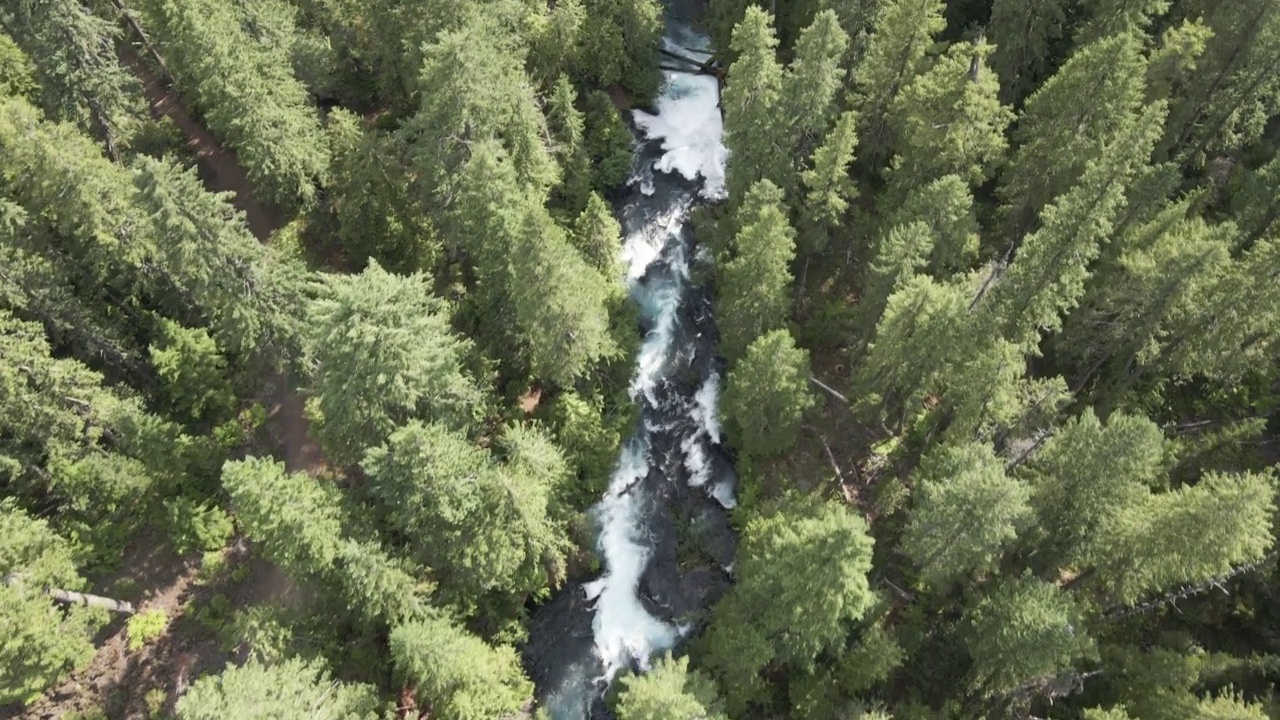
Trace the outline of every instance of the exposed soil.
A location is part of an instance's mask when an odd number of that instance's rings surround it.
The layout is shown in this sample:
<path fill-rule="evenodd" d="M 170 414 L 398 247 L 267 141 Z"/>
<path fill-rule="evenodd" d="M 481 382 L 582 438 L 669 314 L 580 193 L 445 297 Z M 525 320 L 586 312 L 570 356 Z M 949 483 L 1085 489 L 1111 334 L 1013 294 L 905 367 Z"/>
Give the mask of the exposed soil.
<path fill-rule="evenodd" d="M 265 242 L 273 231 L 283 224 L 283 220 L 269 212 L 256 198 L 246 170 L 238 161 L 234 151 L 224 147 L 201 125 L 194 120 L 178 96 L 162 83 L 131 47 L 123 46 L 119 58 L 140 80 L 152 113 L 157 118 L 168 117 L 176 124 L 186 138 L 188 146 L 198 163 L 201 176 L 214 191 L 234 193 L 233 205 L 245 214 L 248 227 L 259 240 Z"/>
<path fill-rule="evenodd" d="M 268 601 L 292 599 L 298 591 L 276 566 L 250 556 L 247 544 L 241 539 L 224 551 L 228 567 L 247 566 L 233 579 L 222 578 L 201 586 L 196 582 L 201 564 L 200 554 L 183 557 L 176 554 L 164 538 L 144 537 L 127 550 L 120 571 L 103 587 L 116 589 L 120 599 L 132 600 L 139 611 L 163 609 L 170 622 L 162 637 L 135 652 L 129 652 L 125 617 L 115 616 L 94 641 L 98 649 L 90 664 L 23 711 L 0 708 L 0 716 L 52 720 L 80 712 L 99 710 L 112 720 L 146 720 L 157 709 L 171 713 L 178 697 L 198 675 L 220 670 L 234 655 L 209 627 L 225 621 L 230 610 Z M 232 150 L 224 147 L 190 115 L 178 97 L 160 81 L 132 47 L 121 47 L 121 61 L 139 77 L 154 116 L 171 118 L 185 136 L 202 178 L 210 190 L 234 193 L 233 205 L 243 213 L 250 231 L 264 243 L 285 221 L 258 201 L 245 170 Z M 289 470 L 316 473 L 326 466 L 319 445 L 311 438 L 303 399 L 285 374 L 270 377 L 263 392 L 268 408 L 265 432 L 278 447 Z"/>

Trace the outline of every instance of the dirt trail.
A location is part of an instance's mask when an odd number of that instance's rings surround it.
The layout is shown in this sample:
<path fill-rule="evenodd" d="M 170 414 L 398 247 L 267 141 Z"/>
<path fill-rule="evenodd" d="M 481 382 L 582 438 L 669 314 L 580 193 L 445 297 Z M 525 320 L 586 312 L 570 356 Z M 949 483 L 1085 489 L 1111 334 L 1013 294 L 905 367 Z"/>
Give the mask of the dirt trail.
<path fill-rule="evenodd" d="M 95 708 L 103 709 L 111 718 L 145 718 L 150 713 L 144 693 L 151 688 L 164 689 L 167 704 L 176 699 L 178 683 L 166 681 L 180 655 L 194 656 L 185 650 L 195 644 L 170 632 L 138 651 L 128 651 L 124 617 L 116 615 L 102 632 L 97 651 L 89 666 L 48 692 L 24 711 L 21 717 L 33 720 L 54 720 L 72 712 L 83 712 Z M 115 575 L 115 587 L 137 587 L 130 595 L 139 611 L 162 610 L 172 625 L 183 617 L 185 603 L 190 597 L 198 563 L 178 558 L 163 540 L 145 537 L 126 552 L 122 569 Z M 199 653 L 201 657 L 212 658 L 208 651 Z"/>
<path fill-rule="evenodd" d="M 233 204 L 245 214 L 249 228 L 259 240 L 266 242 L 271 234 L 281 223 L 258 202 L 246 171 L 239 162 L 233 150 L 224 147 L 201 125 L 192 119 L 180 99 L 173 93 L 147 68 L 134 50 L 127 47 L 120 52 L 121 61 L 141 80 L 145 96 L 155 117 L 168 117 L 177 125 L 187 139 L 187 143 L 201 167 L 202 175 L 213 190 L 235 193 Z"/>
<path fill-rule="evenodd" d="M 268 242 L 272 233 L 283 224 L 283 219 L 270 212 L 258 201 L 245 169 L 239 162 L 234 151 L 221 145 L 206 129 L 192 118 L 179 98 L 156 77 L 131 47 L 121 50 L 121 61 L 132 70 L 142 83 L 145 95 L 155 117 L 169 117 L 181 130 L 198 163 L 202 177 L 211 190 L 234 193 L 234 206 L 245 214 L 247 226 L 262 243 Z M 325 465 L 318 445 L 309 435 L 309 424 L 304 413 L 304 402 L 285 376 L 274 376 L 269 382 L 268 429 L 283 449 L 287 467 L 291 471 L 316 472 Z"/>
<path fill-rule="evenodd" d="M 216 640 L 180 631 L 168 632 L 151 645 L 136 652 L 128 652 L 124 620 L 116 617 L 97 640 L 98 649 L 90 664 L 20 713 L 20 718 L 55 720 L 69 713 L 97 708 L 106 709 L 108 717 L 144 720 L 153 714 L 145 694 L 157 688 L 165 691 L 164 706 L 169 711 L 189 682 L 202 673 L 219 671 L 225 656 Z M 245 214 L 248 228 L 264 244 L 284 220 L 266 209 L 256 197 L 246 171 L 231 150 L 220 145 L 206 129 L 192 119 L 178 97 L 154 76 L 131 47 L 121 49 L 121 61 L 139 77 L 154 116 L 171 118 L 182 131 L 196 159 L 201 177 L 210 190 L 234 193 L 234 206 Z M 195 621 L 186 615 L 186 608 L 204 606 L 210 591 L 193 585 L 200 559 L 178 557 L 163 539 L 145 538 L 127 552 L 119 577 L 136 588 L 128 599 L 139 599 L 139 610 L 163 609 L 169 618 L 171 627 Z M 288 470 L 316 473 L 326 466 L 320 447 L 311 436 L 303 399 L 284 373 L 267 378 L 263 394 L 268 403 L 267 432 L 280 447 Z M 270 563 L 248 560 L 246 546 L 241 542 L 229 551 L 232 562 L 250 562 L 249 576 L 235 585 L 233 602 L 235 607 L 289 596 L 297 589 Z"/>

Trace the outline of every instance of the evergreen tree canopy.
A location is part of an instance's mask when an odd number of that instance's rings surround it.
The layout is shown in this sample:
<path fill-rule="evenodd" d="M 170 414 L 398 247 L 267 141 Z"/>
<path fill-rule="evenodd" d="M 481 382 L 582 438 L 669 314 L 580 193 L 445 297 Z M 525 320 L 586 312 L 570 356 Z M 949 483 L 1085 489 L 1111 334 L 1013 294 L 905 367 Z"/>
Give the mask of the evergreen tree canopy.
<path fill-rule="evenodd" d="M 658 661 L 651 670 L 641 675 L 630 675 L 622 679 L 623 689 L 619 697 L 617 712 L 620 720 L 670 720 L 676 718 L 698 718 L 706 720 L 724 720 L 718 709 L 719 703 L 713 683 L 697 671 L 689 671 L 688 658 L 672 659 L 668 656 Z"/>
<path fill-rule="evenodd" d="M 752 187 L 735 218 L 739 229 L 733 241 L 732 256 L 724 265 L 721 274 L 718 310 L 721 333 L 721 351 L 732 361 L 742 357 L 751 343 L 762 334 L 783 327 L 789 311 L 791 276 L 790 266 L 795 254 L 795 233 L 789 224 L 781 190 L 766 179 Z"/>
<path fill-rule="evenodd" d="M 807 351 L 797 347 L 789 331 L 783 329 L 766 332 L 749 345 L 746 352 L 729 373 L 723 401 L 723 411 L 736 445 L 743 454 L 762 457 L 784 452 L 795 444 L 804 414 L 815 405 L 815 400 L 809 388 L 809 360 Z"/>
<path fill-rule="evenodd" d="M 219 674 L 202 677 L 181 697 L 177 705 L 177 719 L 182 720 L 212 720 L 233 717 L 249 720 L 372 720 L 380 716 L 381 705 L 371 687 L 346 683 L 333 679 L 321 665 L 295 658 L 273 665 L 264 665 L 254 661 L 239 667 L 229 667 Z"/>
<path fill-rule="evenodd" d="M 83 589 L 85 585 L 74 564 L 71 545 L 53 531 L 45 521 L 32 518 L 8 500 L 0 502 L 0 590 L 0 630 L 4 633 L 0 645 L 0 660 L 6 669 L 0 680 L 0 703 L 25 703 L 36 699 L 45 689 L 88 662 L 93 653 L 92 636 L 102 621 L 101 612 L 77 607 L 66 609 L 56 607 L 44 592 L 45 587 L 73 590 Z"/>
<path fill-rule="evenodd" d="M 441 420 L 463 428 L 467 426 L 480 393 L 461 368 L 470 343 L 453 336 L 442 303 L 431 295 L 427 279 L 421 275 L 399 276 L 387 272 L 374 262 L 358 276 L 327 275 L 308 307 L 308 354 L 312 364 L 314 397 L 309 409 L 315 414 L 317 436 L 334 459 L 357 461 L 364 449 L 382 443 L 396 427 L 413 418 Z"/>
<path fill-rule="evenodd" d="M 417 695 L 434 716 L 446 720 L 486 720 L 514 713 L 522 708 L 532 693 L 532 684 L 524 677 L 515 652 L 507 647 L 494 648 L 447 620 L 437 617 L 394 627 L 390 637 L 391 653 L 398 673 L 417 687 Z"/>
<path fill-rule="evenodd" d="M 722 682 L 730 714 L 740 713 L 747 705 L 761 697 L 764 685 L 758 674 L 768 666 L 786 665 L 799 669 L 810 669 L 819 653 L 842 639 L 845 624 L 862 618 L 875 600 L 867 579 L 873 542 L 862 519 L 837 502 L 813 500 L 796 500 L 781 505 L 750 521 L 744 531 L 737 568 L 738 580 L 726 598 L 716 607 L 705 640 L 705 656 L 702 664 Z"/>
<path fill-rule="evenodd" d="M 990 569 L 1032 517 L 1029 487 L 1005 474 L 1004 461 L 983 443 L 940 447 L 923 459 L 917 479 L 916 498 L 903 543 L 904 550 L 921 569 L 921 577 L 932 585 L 943 587 L 951 580 L 972 571 Z"/>

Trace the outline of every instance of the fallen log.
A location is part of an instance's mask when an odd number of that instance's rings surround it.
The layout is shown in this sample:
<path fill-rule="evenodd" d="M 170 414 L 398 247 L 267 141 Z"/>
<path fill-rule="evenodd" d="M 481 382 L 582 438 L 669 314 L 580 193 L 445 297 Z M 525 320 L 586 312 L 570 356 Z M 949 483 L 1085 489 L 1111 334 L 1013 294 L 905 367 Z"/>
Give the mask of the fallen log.
<path fill-rule="evenodd" d="M 665 48 L 659 48 L 659 53 L 668 57 L 692 66 L 697 70 L 670 68 L 663 69 L 670 69 L 677 72 L 694 72 L 700 74 L 712 75 L 718 77 L 720 76 L 720 71 L 715 66 L 715 58 L 713 57 L 705 61 L 700 61 Z"/>
<path fill-rule="evenodd" d="M 89 607 L 103 608 L 113 612 L 129 615 L 137 613 L 134 606 L 128 602 L 91 594 L 46 587 L 42 592 L 57 602 L 72 605 L 81 605 Z M 3 583 L 10 586 L 18 584 L 24 578 L 24 573 L 14 573 L 3 576 Z"/>
<path fill-rule="evenodd" d="M 850 404 L 850 400 L 845 396 L 830 386 L 824 383 L 813 376 L 810 376 L 810 381 L 837 399 L 846 404 Z"/>

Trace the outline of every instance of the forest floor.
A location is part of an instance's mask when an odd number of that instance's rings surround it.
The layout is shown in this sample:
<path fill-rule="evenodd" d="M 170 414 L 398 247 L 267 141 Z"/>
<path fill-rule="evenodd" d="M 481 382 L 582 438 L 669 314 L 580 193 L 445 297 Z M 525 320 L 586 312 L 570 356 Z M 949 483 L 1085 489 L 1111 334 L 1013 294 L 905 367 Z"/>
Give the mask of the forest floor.
<path fill-rule="evenodd" d="M 125 552 L 120 569 L 102 586 L 119 598 L 132 601 L 139 611 L 162 609 L 169 620 L 165 633 L 139 650 L 129 651 L 125 618 L 115 615 L 94 640 L 97 650 L 90 664 L 17 715 L 32 720 L 146 720 L 172 712 L 175 701 L 195 676 L 216 671 L 237 652 L 236 639 L 223 636 L 235 609 L 265 602 L 296 598 L 297 590 L 275 565 L 251 557 L 248 546 L 241 538 L 220 553 L 178 555 L 163 537 L 142 536 Z M 121 48 L 121 61 L 140 78 L 154 117 L 170 119 L 182 132 L 202 179 L 210 190 L 234 193 L 233 205 L 244 213 L 251 232 L 264 244 L 284 221 L 258 201 L 246 171 L 232 150 L 224 147 L 190 115 L 181 101 L 131 47 Z M 283 373 L 269 379 L 262 396 L 268 411 L 263 433 L 290 470 L 314 474 L 326 467 L 320 448 L 310 434 L 304 400 Z"/>

